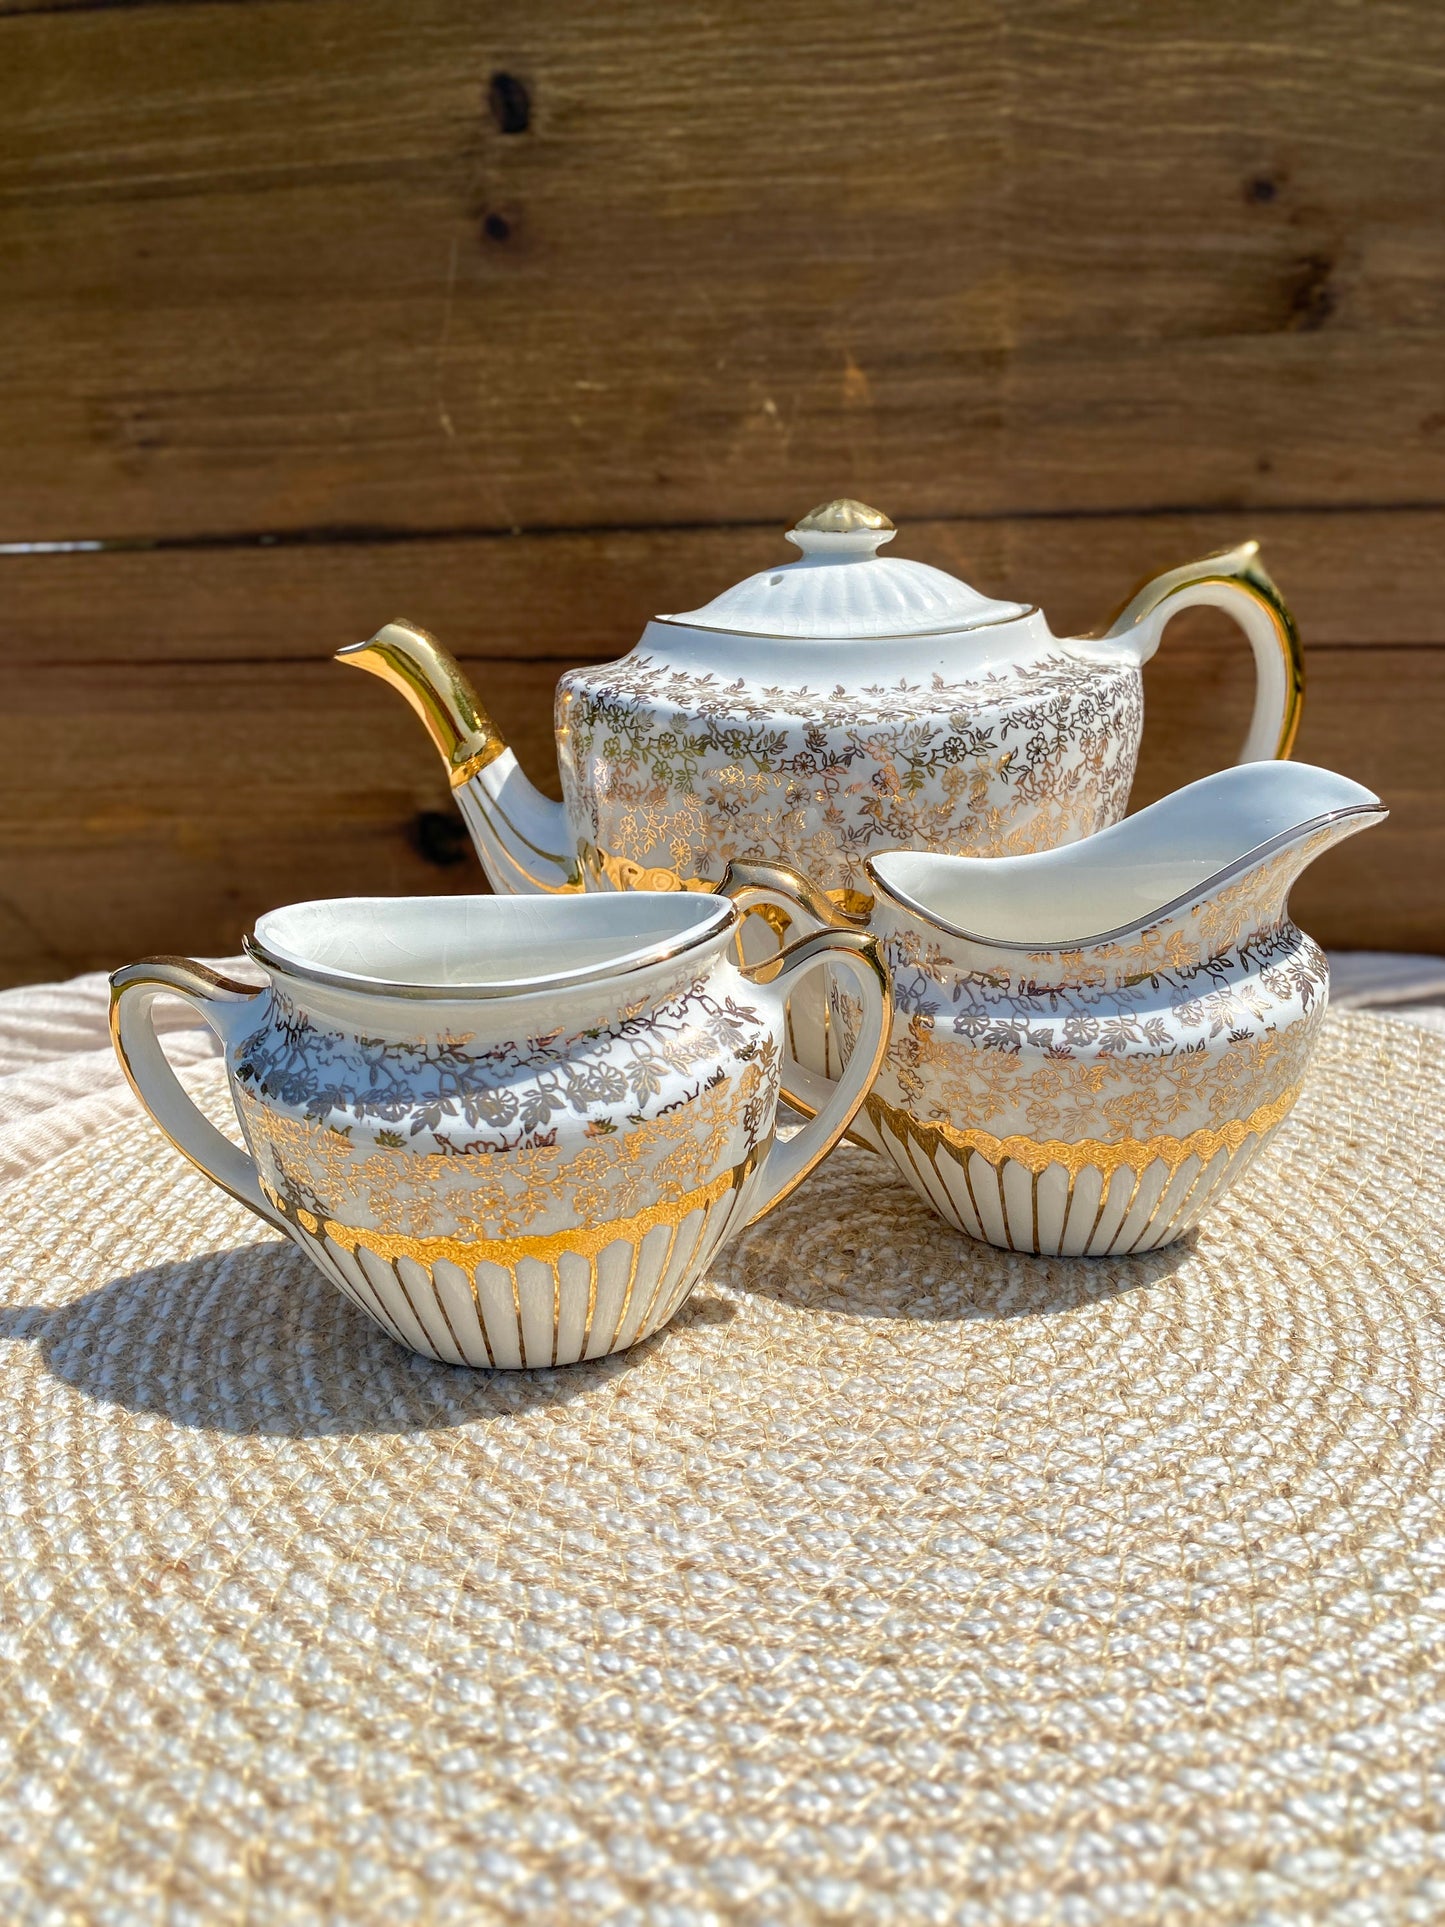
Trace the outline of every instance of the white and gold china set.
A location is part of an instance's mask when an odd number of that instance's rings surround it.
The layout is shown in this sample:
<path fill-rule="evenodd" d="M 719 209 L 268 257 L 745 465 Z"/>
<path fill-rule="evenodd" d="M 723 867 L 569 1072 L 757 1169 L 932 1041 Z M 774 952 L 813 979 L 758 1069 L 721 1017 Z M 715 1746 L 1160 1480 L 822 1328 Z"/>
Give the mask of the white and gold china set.
<path fill-rule="evenodd" d="M 1289 762 L 1303 685 L 1297 631 L 1253 544 L 1156 578 L 1093 638 L 1056 640 L 1038 609 L 989 600 L 942 571 L 880 553 L 894 529 L 873 509 L 839 500 L 788 532 L 801 555 L 682 615 L 656 618 L 627 659 L 563 677 L 555 710 L 564 802 L 533 790 L 457 665 L 427 633 L 399 620 L 340 655 L 397 686 L 426 722 L 496 895 L 304 903 L 261 917 L 246 947 L 264 982 L 242 985 L 179 957 L 132 964 L 113 976 L 112 1031 L 126 1076 L 163 1131 L 203 1172 L 298 1244 L 333 1283 L 405 1346 L 451 1363 L 510 1368 L 565 1364 L 626 1348 L 666 1325 L 722 1245 L 798 1185 L 845 1132 L 887 1157 L 926 1202 L 960 1233 L 1018 1251 L 1090 1255 L 1148 1250 L 1182 1236 L 1269 1140 L 1293 1106 L 1328 995 L 1324 956 L 1287 918 L 1288 889 L 1314 855 L 1385 815 L 1375 795 L 1332 773 Z M 1140 672 L 1173 612 L 1203 602 L 1228 610 L 1251 641 L 1257 673 L 1253 720 L 1238 764 L 1125 819 L 1143 718 Z M 189 998 L 222 1039 L 243 1150 L 195 1108 L 161 1052 L 149 1011 L 163 993 Z M 809 1115 L 794 1136 L 774 1137 L 780 1095 Z"/>
<path fill-rule="evenodd" d="M 700 608 L 650 621 L 636 649 L 618 662 L 567 672 L 557 690 L 555 717 L 563 802 L 547 800 L 530 783 L 456 663 L 425 631 L 398 620 L 338 657 L 395 685 L 420 713 L 439 752 L 493 890 L 520 895 L 621 888 L 713 890 L 732 860 L 785 864 L 824 890 L 866 889 L 865 858 L 892 847 L 1000 858 L 1058 846 L 1089 835 L 1125 815 L 1143 724 L 1141 666 L 1153 655 L 1168 617 L 1188 606 L 1214 603 L 1235 617 L 1253 645 L 1258 690 L 1241 762 L 1287 755 L 1298 726 L 1301 681 L 1298 634 L 1253 544 L 1168 573 L 1142 588 L 1095 638 L 1057 640 L 1038 608 L 989 599 L 943 571 L 881 551 L 896 533 L 887 518 L 857 502 L 836 501 L 814 511 L 787 534 L 799 557 L 741 582 Z"/>
<path fill-rule="evenodd" d="M 1316 855 L 1385 815 L 1373 793 L 1341 776 L 1303 764 L 1264 762 L 1237 766 L 1193 784 L 1082 842 L 1040 854 L 995 860 L 898 850 L 868 859 L 869 907 L 849 913 L 781 867 L 736 864 L 722 889 L 744 907 L 766 903 L 788 916 L 790 929 L 849 928 L 876 936 L 892 979 L 893 1013 L 887 1052 L 853 1132 L 887 1156 L 919 1195 L 960 1232 L 1011 1249 L 1073 1256 L 1145 1251 L 1178 1239 L 1266 1145 L 1294 1105 L 1328 999 L 1325 954 L 1287 919 L 1288 891 Z M 832 991 L 842 1057 L 866 1034 L 847 986 Z M 785 1095 L 806 1108 L 820 1099 L 817 1077 L 784 1070 Z"/>
<path fill-rule="evenodd" d="M 943 571 L 892 554 L 893 524 L 874 509 L 843 499 L 818 507 L 787 534 L 800 554 L 790 563 L 753 575 L 700 607 L 649 622 L 635 651 L 615 663 L 568 672 L 557 687 L 555 719 L 562 802 L 536 791 L 456 663 L 428 633 L 399 620 L 338 656 L 396 686 L 427 724 L 493 890 L 526 895 L 631 888 L 712 891 L 732 861 L 781 863 L 840 900 L 866 889 L 866 858 L 893 847 L 997 858 L 1053 848 L 1089 836 L 1125 815 L 1143 727 L 1142 671 L 1171 615 L 1194 605 L 1217 605 L 1235 618 L 1252 644 L 1257 688 L 1242 761 L 1288 755 L 1298 728 L 1302 684 L 1298 632 L 1253 543 L 1168 572 L 1145 585 L 1091 638 L 1056 639 L 1038 607 L 990 599 Z M 824 980 L 792 999 L 798 1060 L 828 1070 Z"/>
<path fill-rule="evenodd" d="M 261 917 L 246 949 L 266 978 L 261 988 L 226 979 L 186 959 L 155 959 L 114 975 L 113 1037 L 130 1082 L 170 1140 L 201 1170 L 300 1246 L 331 1281 L 402 1343 L 433 1358 L 477 1366 L 552 1366 L 604 1355 L 645 1338 L 672 1317 L 720 1246 L 793 1189 L 838 1140 L 872 1082 L 887 1042 L 889 992 L 875 942 L 859 931 L 826 929 L 792 944 L 767 970 L 767 983 L 745 977 L 734 959 L 739 910 L 725 897 L 646 892 L 537 901 L 498 897 L 344 900 L 296 905 Z M 830 961 L 856 998 L 856 1051 L 814 1118 L 790 1139 L 775 1138 L 789 988 Z M 244 1151 L 211 1125 L 180 1086 L 156 1038 L 151 1006 L 164 993 L 187 998 L 220 1035 Z"/>

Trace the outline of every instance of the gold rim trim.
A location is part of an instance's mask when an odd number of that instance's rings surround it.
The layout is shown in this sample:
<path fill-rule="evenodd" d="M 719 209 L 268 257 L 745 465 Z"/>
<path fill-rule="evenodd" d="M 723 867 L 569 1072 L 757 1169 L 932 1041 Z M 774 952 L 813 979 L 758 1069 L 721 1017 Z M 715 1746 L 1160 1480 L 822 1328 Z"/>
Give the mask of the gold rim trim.
<path fill-rule="evenodd" d="M 1177 1136 L 1165 1134 L 1142 1139 L 1060 1141 L 1040 1140 L 1020 1135 L 1001 1137 L 980 1129 L 961 1130 L 944 1122 L 922 1122 L 870 1092 L 864 1104 L 871 1121 L 901 1141 L 912 1139 L 928 1156 L 943 1148 L 965 1167 L 968 1154 L 976 1154 L 997 1170 L 1010 1161 L 1018 1164 L 1037 1177 L 1056 1165 L 1076 1178 L 1086 1169 L 1097 1169 L 1107 1181 L 1125 1167 L 1141 1176 L 1153 1163 L 1162 1162 L 1174 1173 L 1193 1155 L 1206 1165 L 1222 1150 L 1237 1152 L 1249 1138 L 1261 1136 L 1282 1122 L 1296 1103 L 1302 1086 L 1296 1084 L 1276 1099 L 1257 1107 L 1247 1118 Z"/>
<path fill-rule="evenodd" d="M 704 922 L 681 934 L 675 942 L 655 947 L 629 961 L 605 960 L 571 974 L 559 972 L 547 977 L 465 985 L 403 984 L 333 972 L 271 952 L 253 931 L 242 938 L 242 951 L 270 974 L 341 991 L 412 1002 L 469 1003 L 475 1001 L 500 1001 L 618 980 L 670 962 L 737 929 L 736 919 Z"/>
<path fill-rule="evenodd" d="M 496 742 L 470 756 L 463 762 L 454 768 L 449 765 L 449 782 L 453 789 L 464 787 L 492 763 L 502 752 L 506 745 L 499 738 Z M 545 855 L 550 853 L 538 852 Z"/>
<path fill-rule="evenodd" d="M 1304 820 L 1244 853 L 1211 876 L 1194 882 L 1189 890 L 1129 923 L 1110 930 L 1075 936 L 1066 941 L 1042 942 L 1031 939 L 1008 939 L 970 930 L 942 919 L 902 889 L 889 883 L 877 866 L 887 856 L 909 852 L 886 852 L 865 859 L 865 870 L 882 895 L 941 933 L 982 947 L 1036 957 L 1072 955 L 1098 945 L 1120 942 L 1163 924 L 1182 911 L 1205 900 L 1278 853 L 1354 816 L 1383 822 L 1390 812 L 1376 802 L 1353 805 Z M 1155 973 L 1147 970 L 1122 980 L 1125 984 L 1141 982 Z"/>

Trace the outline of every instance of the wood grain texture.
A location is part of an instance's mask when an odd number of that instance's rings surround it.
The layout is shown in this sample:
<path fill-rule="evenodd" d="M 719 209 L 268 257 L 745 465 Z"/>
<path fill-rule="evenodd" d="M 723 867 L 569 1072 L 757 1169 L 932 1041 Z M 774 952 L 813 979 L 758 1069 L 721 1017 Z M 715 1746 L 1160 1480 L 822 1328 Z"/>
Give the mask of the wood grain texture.
<path fill-rule="evenodd" d="M 696 606 L 744 575 L 795 558 L 778 526 L 503 535 L 0 557 L 8 635 L 28 659 L 56 664 L 321 659 L 402 612 L 430 629 L 457 654 L 543 660 L 624 654 L 656 613 Z M 1042 605 L 1058 635 L 1081 633 L 1108 617 L 1144 576 L 1256 535 L 1311 648 L 1327 643 L 1445 644 L 1445 603 L 1438 560 L 1445 551 L 1445 510 L 1378 513 L 1005 518 L 905 523 L 891 552 L 948 569 L 993 595 Z M 1170 648 L 1199 621 L 1190 615 L 1169 629 Z"/>
<path fill-rule="evenodd" d="M 60 976 L 161 952 L 229 955 L 263 908 L 316 896 L 464 891 L 485 888 L 434 754 L 410 712 L 377 684 L 328 664 L 238 664 L 29 669 L 13 676 L 0 717 L 0 978 L 10 983 Z M 550 751 L 550 695 L 559 665 L 491 663 L 485 675 L 489 700 L 529 765 L 541 772 Z"/>
<path fill-rule="evenodd" d="M 1385 824 L 1339 846 L 1304 873 L 1291 899 L 1291 913 L 1326 947 L 1445 951 L 1445 815 L 1441 809 L 1440 719 L 1445 713 L 1445 650 L 1331 647 L 1317 650 L 1308 662 L 1306 711 L 1295 756 L 1348 774 L 1378 792 L 1392 812 Z M 1145 672 L 1146 727 L 1132 803 L 1136 808 L 1231 761 L 1249 719 L 1246 647 L 1220 638 L 1214 646 L 1161 651 Z"/>
<path fill-rule="evenodd" d="M 249 0 L 235 5 L 0 0 L 0 652 L 0 978 L 20 982 L 166 948 L 225 952 L 267 904 L 323 892 L 475 887 L 444 785 L 414 719 L 380 687 L 329 666 L 331 650 L 405 611 L 463 655 L 535 775 L 549 775 L 550 690 L 563 665 L 621 654 L 657 610 L 689 606 L 783 555 L 780 531 L 816 501 L 844 492 L 876 501 L 904 526 L 897 547 L 999 594 L 1042 603 L 1060 634 L 1095 624 L 1147 573 L 1255 534 L 1300 618 L 1310 656 L 1303 754 L 1375 784 L 1395 809 L 1389 825 L 1330 856 L 1299 890 L 1301 918 L 1328 942 L 1445 949 L 1445 763 L 1436 744 L 1445 704 L 1445 139 L 1445 11 L 1425 0 L 1288 0 L 1283 6 L 921 0 L 903 15 L 849 0 L 617 7 L 595 0 Z M 1139 801 L 1226 761 L 1244 725 L 1248 655 L 1223 621 L 1202 612 L 1173 625 L 1153 666 Z"/>
<path fill-rule="evenodd" d="M 905 21 L 860 0 L 664 9 L 513 0 L 256 0 L 247 6 L 127 7 L 0 19 L 0 250 L 8 347 L 0 373 L 0 525 L 11 539 L 246 531 L 335 525 L 569 527 L 778 520 L 838 491 L 886 495 L 896 516 L 1083 508 L 1445 502 L 1445 420 L 1438 383 L 1445 338 L 1445 143 L 1439 139 L 1445 12 L 1428 4 L 1355 4 L 1154 6 L 918 0 Z M 527 129 L 505 134 L 487 104 L 498 71 L 526 86 Z"/>
<path fill-rule="evenodd" d="M 265 907 L 314 895 L 472 890 L 483 886 L 434 755 L 414 717 L 388 690 L 328 663 L 296 661 L 27 669 L 14 675 L 0 719 L 0 846 L 5 853 L 0 909 L 0 980 L 15 982 L 115 964 L 153 952 L 228 954 Z M 1365 928 L 1381 947 L 1428 948 L 1441 942 L 1437 880 L 1445 869 L 1445 828 L 1440 821 L 1437 719 L 1445 705 L 1445 650 L 1378 646 L 1317 651 L 1301 754 L 1374 784 L 1394 810 L 1388 825 L 1330 855 L 1301 883 L 1296 906 L 1305 926 L 1326 943 L 1355 943 Z M 1145 801 L 1230 760 L 1247 718 L 1246 650 L 1221 638 L 1164 650 L 1147 671 L 1147 723 L 1137 796 Z M 467 665 L 532 776 L 556 794 L 548 712 L 559 663 L 490 660 Z"/>

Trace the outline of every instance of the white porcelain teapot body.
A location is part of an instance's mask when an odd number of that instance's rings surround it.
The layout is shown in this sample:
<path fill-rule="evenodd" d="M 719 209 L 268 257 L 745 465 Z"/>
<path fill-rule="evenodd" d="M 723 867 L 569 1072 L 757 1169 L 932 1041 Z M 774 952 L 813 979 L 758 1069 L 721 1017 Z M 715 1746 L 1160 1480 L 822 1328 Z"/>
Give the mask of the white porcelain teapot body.
<path fill-rule="evenodd" d="M 1287 755 L 1298 723 L 1301 681 L 1297 632 L 1252 543 L 1148 583 L 1095 638 L 1058 640 L 1037 608 L 989 600 L 942 571 L 883 553 L 893 526 L 877 512 L 847 501 L 825 504 L 788 533 L 800 558 L 747 579 L 701 608 L 653 620 L 627 658 L 563 676 L 555 704 L 563 801 L 555 804 L 534 790 L 454 662 L 427 633 L 398 621 L 340 655 L 397 685 L 429 726 L 494 889 L 509 892 L 626 888 L 711 890 L 732 861 L 783 863 L 835 894 L 864 889 L 867 857 L 895 847 L 1003 857 L 1056 847 L 1089 835 L 1125 815 L 1143 724 L 1141 672 L 1170 616 L 1187 605 L 1214 603 L 1234 614 L 1252 643 L 1259 677 L 1254 716 L 1240 761 Z"/>

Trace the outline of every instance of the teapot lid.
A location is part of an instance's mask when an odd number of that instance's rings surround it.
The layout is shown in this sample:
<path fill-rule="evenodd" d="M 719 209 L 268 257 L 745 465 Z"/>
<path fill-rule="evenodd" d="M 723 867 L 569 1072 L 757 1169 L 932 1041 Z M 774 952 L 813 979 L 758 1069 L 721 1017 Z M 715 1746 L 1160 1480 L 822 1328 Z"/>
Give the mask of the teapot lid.
<path fill-rule="evenodd" d="M 994 625 L 1028 613 L 1028 605 L 988 599 L 954 576 L 925 564 L 877 553 L 897 532 L 888 517 L 858 501 L 843 498 L 818 506 L 787 533 L 786 539 L 803 552 L 796 561 L 751 576 L 697 609 L 656 618 L 661 621 L 736 634 L 841 640 L 951 632 Z"/>

